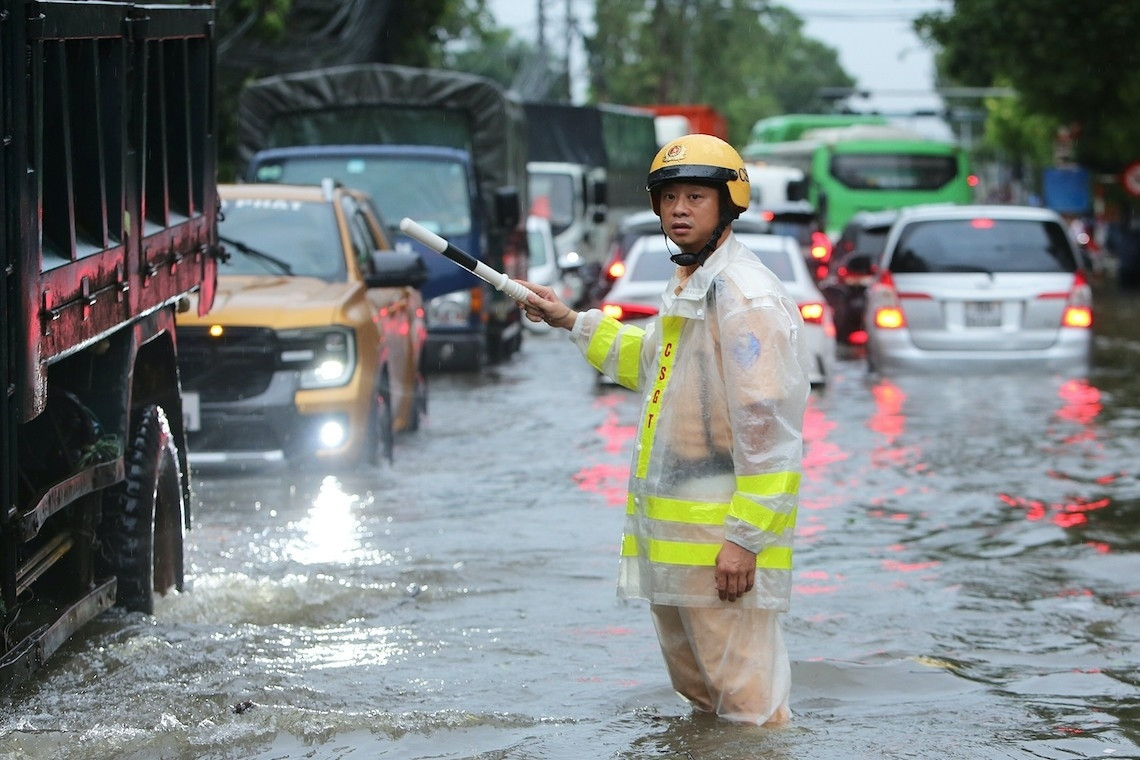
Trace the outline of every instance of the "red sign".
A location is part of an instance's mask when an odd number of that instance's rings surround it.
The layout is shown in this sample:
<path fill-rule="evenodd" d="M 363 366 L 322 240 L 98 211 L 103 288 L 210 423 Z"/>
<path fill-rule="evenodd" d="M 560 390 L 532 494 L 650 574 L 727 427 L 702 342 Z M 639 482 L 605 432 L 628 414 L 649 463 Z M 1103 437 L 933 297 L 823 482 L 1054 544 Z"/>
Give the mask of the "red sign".
<path fill-rule="evenodd" d="M 1126 192 L 1135 197 L 1140 197 L 1140 162 L 1134 162 L 1126 167 L 1122 172 L 1120 176 L 1120 182 Z"/>

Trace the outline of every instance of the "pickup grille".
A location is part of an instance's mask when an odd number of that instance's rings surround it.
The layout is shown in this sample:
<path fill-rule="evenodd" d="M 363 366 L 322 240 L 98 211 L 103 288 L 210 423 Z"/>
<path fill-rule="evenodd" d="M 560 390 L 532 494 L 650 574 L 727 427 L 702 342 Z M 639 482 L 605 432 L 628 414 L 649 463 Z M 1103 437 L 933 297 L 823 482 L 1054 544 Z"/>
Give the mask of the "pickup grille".
<path fill-rule="evenodd" d="M 210 337 L 205 327 L 179 327 L 177 333 L 180 378 L 183 389 L 200 393 L 204 401 L 218 402 L 242 400 L 265 392 L 278 365 L 279 348 L 275 331 L 266 328 L 228 327 L 221 338 Z"/>

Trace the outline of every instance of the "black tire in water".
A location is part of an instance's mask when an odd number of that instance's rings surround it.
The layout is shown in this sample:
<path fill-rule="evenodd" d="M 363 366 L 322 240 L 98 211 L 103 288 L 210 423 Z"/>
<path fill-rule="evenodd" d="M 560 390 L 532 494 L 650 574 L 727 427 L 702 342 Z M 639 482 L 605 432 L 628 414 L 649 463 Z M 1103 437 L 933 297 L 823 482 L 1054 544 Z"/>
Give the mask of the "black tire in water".
<path fill-rule="evenodd" d="M 365 451 L 361 463 L 371 466 L 378 466 L 384 459 L 390 464 L 393 458 L 394 450 L 393 412 L 387 372 L 386 368 L 381 370 L 381 376 L 374 390 L 370 409 Z"/>
<path fill-rule="evenodd" d="M 428 389 L 426 376 L 422 371 L 418 371 L 416 377 L 411 415 L 407 428 L 408 432 L 415 432 L 419 430 L 428 409 Z"/>
<path fill-rule="evenodd" d="M 99 530 L 104 573 L 117 576 L 117 605 L 128 610 L 154 614 L 154 593 L 164 594 L 172 589 L 183 590 L 184 584 L 183 531 L 185 510 L 178 453 L 165 413 L 160 406 L 151 405 L 133 415 L 131 436 L 125 458 L 126 480 L 107 492 L 104 501 L 102 523 Z"/>

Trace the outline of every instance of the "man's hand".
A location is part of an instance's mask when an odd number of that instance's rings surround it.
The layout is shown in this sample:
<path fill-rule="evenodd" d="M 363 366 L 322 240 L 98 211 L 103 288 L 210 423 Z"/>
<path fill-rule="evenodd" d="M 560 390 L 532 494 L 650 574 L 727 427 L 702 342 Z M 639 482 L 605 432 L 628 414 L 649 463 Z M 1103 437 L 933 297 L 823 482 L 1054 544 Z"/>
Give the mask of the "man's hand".
<path fill-rule="evenodd" d="M 534 322 L 545 322 L 552 326 L 569 330 L 573 328 L 578 314 L 559 299 L 552 288 L 535 284 L 520 279 L 515 281 L 532 291 L 534 295 L 528 296 L 526 302 L 520 302 L 527 318 Z"/>
<path fill-rule="evenodd" d="M 726 539 L 716 559 L 715 574 L 716 585 L 720 599 L 732 602 L 754 587 L 756 564 L 756 554 Z"/>

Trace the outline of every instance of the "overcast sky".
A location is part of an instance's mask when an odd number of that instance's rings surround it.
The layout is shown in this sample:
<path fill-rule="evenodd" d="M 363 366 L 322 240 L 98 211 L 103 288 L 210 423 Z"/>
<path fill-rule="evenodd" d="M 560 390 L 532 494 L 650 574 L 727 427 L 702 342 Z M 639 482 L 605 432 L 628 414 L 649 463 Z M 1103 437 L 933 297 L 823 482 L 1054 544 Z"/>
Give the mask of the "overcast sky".
<path fill-rule="evenodd" d="M 842 66 L 858 82 L 858 86 L 877 93 L 872 100 L 861 102 L 887 112 L 903 109 L 937 108 L 941 102 L 933 93 L 933 62 L 931 52 L 923 46 L 910 27 L 911 19 L 924 12 L 951 8 L 951 0 L 783 0 L 779 2 L 805 20 L 805 34 L 836 49 Z M 538 0 L 489 0 L 499 23 L 511 28 L 524 38 L 533 41 L 537 39 Z M 564 38 L 567 3 L 580 24 L 592 31 L 593 0 L 544 0 L 548 39 L 558 46 Z M 571 51 L 572 66 L 581 65 L 582 55 L 579 50 L 576 64 Z"/>

